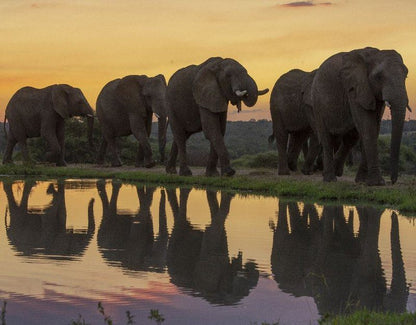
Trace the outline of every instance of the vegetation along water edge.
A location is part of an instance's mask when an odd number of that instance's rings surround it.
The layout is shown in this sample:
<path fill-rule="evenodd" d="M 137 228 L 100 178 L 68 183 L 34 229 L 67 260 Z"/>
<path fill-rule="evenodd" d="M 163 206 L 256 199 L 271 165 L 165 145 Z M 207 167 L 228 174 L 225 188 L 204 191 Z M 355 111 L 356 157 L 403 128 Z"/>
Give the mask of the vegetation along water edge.
<path fill-rule="evenodd" d="M 299 199 L 303 201 L 322 203 L 332 202 L 350 204 L 369 204 L 392 208 L 409 215 L 416 215 L 416 177 L 412 175 L 402 175 L 398 184 L 376 187 L 369 187 L 365 185 L 355 184 L 351 176 L 334 183 L 323 183 L 318 175 L 314 177 L 305 177 L 301 174 L 284 177 L 277 176 L 275 170 L 259 169 L 251 169 L 239 170 L 239 174 L 233 177 L 207 177 L 200 175 L 193 176 L 187 177 L 166 174 L 163 167 L 157 167 L 151 170 L 139 169 L 126 167 L 120 168 L 102 168 L 91 165 L 74 165 L 63 168 L 52 167 L 39 165 L 34 166 L 16 165 L 1 165 L 0 170 L 0 175 L 16 177 L 35 177 L 46 178 L 50 177 L 91 178 L 111 178 L 126 182 L 140 182 L 155 183 L 167 186 L 171 185 L 199 187 L 207 187 L 237 191 L 244 193 Z M 198 174 L 204 173 L 202 167 Z"/>

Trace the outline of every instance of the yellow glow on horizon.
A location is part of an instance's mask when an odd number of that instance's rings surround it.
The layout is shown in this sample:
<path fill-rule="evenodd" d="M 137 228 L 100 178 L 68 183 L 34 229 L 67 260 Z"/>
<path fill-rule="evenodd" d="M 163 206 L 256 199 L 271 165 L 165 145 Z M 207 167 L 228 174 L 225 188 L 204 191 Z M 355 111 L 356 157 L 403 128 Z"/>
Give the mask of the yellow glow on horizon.
<path fill-rule="evenodd" d="M 3 50 L 0 59 L 0 114 L 2 115 L 9 99 L 18 88 L 29 85 L 40 88 L 57 83 L 67 83 L 82 89 L 93 108 L 99 91 L 109 80 L 130 74 L 141 74 L 154 75 L 161 73 L 168 79 L 177 70 L 190 64 L 198 64 L 212 56 L 233 57 L 245 66 L 260 88 L 272 88 L 278 77 L 292 68 L 312 70 L 318 67 L 322 61 L 334 53 L 367 46 L 396 49 L 402 55 L 409 70 L 407 85 L 411 107 L 415 106 L 416 94 L 416 47 L 412 42 L 416 35 L 416 3 L 411 0 L 388 1 L 330 0 L 333 5 L 320 5 L 318 1 L 312 1 L 313 6 L 301 7 L 283 7 L 291 0 L 239 0 L 225 1 L 215 0 L 209 2 L 177 0 L 138 1 L 128 0 L 116 1 L 57 1 L 40 0 L 35 2 L 26 0 L 21 1 L 3 0 L 0 5 L 0 36 L 3 42 Z M 235 109 L 230 107 L 229 120 L 270 118 L 268 108 L 270 93 L 258 99 L 258 104 L 252 108 L 243 108 L 243 113 L 237 114 Z"/>

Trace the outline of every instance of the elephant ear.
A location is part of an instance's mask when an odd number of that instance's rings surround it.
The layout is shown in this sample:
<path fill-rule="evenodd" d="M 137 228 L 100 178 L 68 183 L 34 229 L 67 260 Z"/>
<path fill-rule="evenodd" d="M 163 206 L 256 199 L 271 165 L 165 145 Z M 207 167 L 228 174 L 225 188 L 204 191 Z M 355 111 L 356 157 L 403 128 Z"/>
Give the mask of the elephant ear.
<path fill-rule="evenodd" d="M 64 87 L 60 85 L 56 85 L 52 87 L 52 106 L 55 111 L 63 118 L 65 119 L 70 117 L 69 111 L 68 108 L 68 94 Z"/>
<path fill-rule="evenodd" d="M 303 103 L 307 105 L 312 106 L 313 102 L 312 101 L 311 88 L 314 76 L 315 76 L 316 70 L 313 71 L 306 77 L 301 86 L 302 99 Z"/>
<path fill-rule="evenodd" d="M 221 69 L 218 64 L 218 62 L 214 62 L 208 64 L 200 69 L 196 75 L 193 84 L 193 95 L 196 102 L 199 106 L 207 109 L 215 113 L 226 112 L 228 105 L 228 99 L 224 96 L 219 83 L 217 79 L 217 73 L 219 73 Z"/>
<path fill-rule="evenodd" d="M 142 91 L 145 84 L 148 78 L 147 76 L 143 75 L 130 75 L 120 79 L 116 87 L 115 92 L 117 96 L 119 101 L 124 105 L 145 104 L 144 99 L 142 95 Z"/>
<path fill-rule="evenodd" d="M 367 65 L 362 57 L 357 53 L 348 53 L 343 56 L 342 60 L 341 79 L 351 105 L 357 105 L 367 110 L 376 110 L 376 104 L 372 89 L 369 83 Z"/>

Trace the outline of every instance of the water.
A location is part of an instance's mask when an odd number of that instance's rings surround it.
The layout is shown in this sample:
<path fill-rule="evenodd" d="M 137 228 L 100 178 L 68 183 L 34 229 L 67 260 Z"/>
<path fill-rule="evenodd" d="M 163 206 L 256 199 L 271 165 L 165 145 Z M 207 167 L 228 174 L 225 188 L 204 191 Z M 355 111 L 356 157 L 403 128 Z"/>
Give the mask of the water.
<path fill-rule="evenodd" d="M 126 311 L 134 315 L 137 324 L 156 324 L 148 318 L 151 309 L 158 309 L 168 324 L 248 324 L 279 321 L 283 324 L 315 324 L 322 314 L 352 311 L 364 306 L 372 310 L 416 311 L 416 231 L 413 219 L 389 210 L 367 207 L 306 204 L 269 197 L 235 195 L 225 192 L 178 188 L 167 188 L 143 185 L 137 186 L 102 180 L 26 181 L 4 179 L 0 186 L 0 213 L 5 219 L 0 224 L 0 299 L 7 301 L 6 324 L 67 324 L 81 316 L 88 324 L 103 324 L 103 318 L 97 311 L 97 302 L 102 302 L 106 313 L 117 324 L 127 324 Z"/>

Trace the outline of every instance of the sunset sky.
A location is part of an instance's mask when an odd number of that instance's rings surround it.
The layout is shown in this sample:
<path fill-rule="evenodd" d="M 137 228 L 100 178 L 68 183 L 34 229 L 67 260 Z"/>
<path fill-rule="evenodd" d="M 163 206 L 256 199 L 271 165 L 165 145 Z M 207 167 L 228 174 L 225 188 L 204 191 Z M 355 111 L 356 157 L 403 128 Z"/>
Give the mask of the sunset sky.
<path fill-rule="evenodd" d="M 334 53 L 369 46 L 385 49 L 396 49 L 402 56 L 409 70 L 407 82 L 410 104 L 414 109 L 413 114 L 406 117 L 416 118 L 416 0 L 339 0 L 305 1 L 275 0 L 213 0 L 209 1 L 193 0 L 62 0 L 56 1 L 0 0 L 0 38 L 2 42 L 0 57 L 0 113 L 2 117 L 8 101 L 17 89 L 28 85 L 40 88 L 57 83 L 66 83 L 81 88 L 94 109 L 98 92 L 110 80 L 130 74 L 145 74 L 151 76 L 161 73 L 168 79 L 179 68 L 192 64 L 198 64 L 212 56 L 232 57 L 245 66 L 260 88 L 272 88 L 278 77 L 292 68 L 298 68 L 308 71 L 315 69 L 328 57 Z M 269 93 L 261 98 L 255 107 L 245 108 L 239 114 L 230 106 L 229 120 L 269 119 Z"/>

